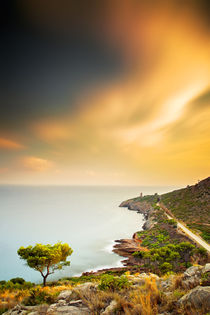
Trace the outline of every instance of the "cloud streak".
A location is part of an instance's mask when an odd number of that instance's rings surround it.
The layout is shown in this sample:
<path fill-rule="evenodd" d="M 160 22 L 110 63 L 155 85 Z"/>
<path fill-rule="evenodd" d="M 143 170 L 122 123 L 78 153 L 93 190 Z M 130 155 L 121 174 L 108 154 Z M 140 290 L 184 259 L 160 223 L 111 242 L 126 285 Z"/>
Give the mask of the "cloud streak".
<path fill-rule="evenodd" d="M 0 149 L 7 150 L 20 150 L 24 148 L 25 147 L 21 144 L 10 139 L 4 138 L 0 138 Z"/>

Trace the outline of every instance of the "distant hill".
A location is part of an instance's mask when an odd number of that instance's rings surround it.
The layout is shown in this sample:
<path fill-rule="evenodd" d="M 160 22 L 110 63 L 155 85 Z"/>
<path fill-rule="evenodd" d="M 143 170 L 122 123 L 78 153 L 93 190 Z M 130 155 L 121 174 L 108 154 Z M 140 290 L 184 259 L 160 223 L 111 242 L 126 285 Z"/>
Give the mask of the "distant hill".
<path fill-rule="evenodd" d="M 183 221 L 192 229 L 198 231 L 201 235 L 206 241 L 210 242 L 210 177 L 198 182 L 196 185 L 188 186 L 185 188 L 177 190 L 161 195 L 161 202 L 174 214 L 176 218 Z"/>

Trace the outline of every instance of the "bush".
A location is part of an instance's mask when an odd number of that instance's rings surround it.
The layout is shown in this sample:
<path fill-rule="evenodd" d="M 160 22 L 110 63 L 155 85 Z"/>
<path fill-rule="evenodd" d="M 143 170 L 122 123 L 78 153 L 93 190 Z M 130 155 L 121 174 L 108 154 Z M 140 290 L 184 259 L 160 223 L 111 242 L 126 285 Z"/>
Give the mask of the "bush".
<path fill-rule="evenodd" d="M 29 289 L 34 286 L 34 283 L 28 282 L 27 283 L 24 279 L 20 278 L 15 278 L 8 281 L 0 281 L 0 291 L 10 290 L 21 289 Z M 24 281 L 23 283 L 22 280 Z M 23 279 L 21 280 L 19 279 Z"/>
<path fill-rule="evenodd" d="M 160 265 L 160 268 L 163 273 L 166 273 L 172 270 L 173 268 L 171 264 L 166 262 L 164 262 L 164 263 Z"/>
<path fill-rule="evenodd" d="M 110 275 L 104 275 L 103 277 L 102 275 L 101 281 L 99 285 L 99 289 L 102 290 L 112 290 L 110 291 L 125 289 L 123 288 L 127 288 L 131 285 L 130 284 L 128 280 L 127 277 L 123 276 L 119 277 L 117 277 Z"/>
<path fill-rule="evenodd" d="M 18 277 L 17 278 L 13 278 L 9 280 L 14 284 L 24 284 L 25 282 L 26 281 L 22 278 Z"/>
<path fill-rule="evenodd" d="M 29 293 L 29 296 L 24 299 L 23 302 L 24 305 L 33 306 L 39 304 L 51 304 L 55 302 L 55 295 L 48 293 L 42 290 L 42 289 L 38 287 L 36 288 L 32 288 Z"/>

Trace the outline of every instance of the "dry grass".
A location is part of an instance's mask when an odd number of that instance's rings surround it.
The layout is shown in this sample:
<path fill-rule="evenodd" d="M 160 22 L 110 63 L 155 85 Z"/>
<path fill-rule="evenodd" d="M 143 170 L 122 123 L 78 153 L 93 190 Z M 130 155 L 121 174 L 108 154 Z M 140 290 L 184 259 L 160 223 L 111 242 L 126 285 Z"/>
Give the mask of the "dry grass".
<path fill-rule="evenodd" d="M 116 300 L 118 298 L 118 294 L 116 293 L 104 291 L 99 291 L 95 292 L 95 291 L 88 290 L 85 292 L 78 292 L 80 296 L 80 297 L 87 306 L 91 311 L 94 315 L 100 314 L 101 310 L 106 308 L 110 303 L 112 300 Z"/>
<path fill-rule="evenodd" d="M 20 303 L 26 298 L 30 295 L 30 289 L 18 289 L 14 290 L 8 289 L 1 292 L 0 293 L 0 310 L 3 309 L 10 309 L 12 308 L 19 303 Z M 35 287 L 40 289 L 38 290 L 45 292 L 46 294 L 53 295 L 58 295 L 61 291 L 69 289 L 72 289 L 72 286 L 68 285 L 61 285 L 63 286 L 47 287 L 49 286 L 43 287 L 39 286 Z"/>

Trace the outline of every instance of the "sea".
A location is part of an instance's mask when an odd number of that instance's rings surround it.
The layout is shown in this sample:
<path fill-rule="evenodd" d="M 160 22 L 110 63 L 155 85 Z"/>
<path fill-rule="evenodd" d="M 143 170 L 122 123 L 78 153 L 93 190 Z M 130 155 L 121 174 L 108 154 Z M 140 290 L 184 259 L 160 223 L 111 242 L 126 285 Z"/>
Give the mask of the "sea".
<path fill-rule="evenodd" d="M 55 280 L 65 277 L 77 276 L 86 271 L 94 271 L 99 269 L 123 266 L 121 261 L 125 259 L 112 252 L 113 245 L 115 240 L 123 238 L 131 238 L 135 231 L 141 231 L 144 220 L 143 215 L 118 206 L 121 202 L 127 199 L 139 196 L 141 192 L 144 194 L 163 193 L 175 189 L 175 187 L 153 187 L 97 186 L 9 186 L 0 185 L 0 280 L 8 280 L 15 277 L 22 277 L 27 281 L 31 281 L 37 283 L 41 282 L 40 274 L 27 266 L 24 261 L 19 258 L 17 251 L 20 246 L 24 246 L 33 245 L 37 243 L 49 244 L 53 244 L 59 241 L 69 244 L 73 250 L 73 254 L 69 258 L 71 265 L 60 271 L 56 271 L 54 275 L 49 276 L 48 280 Z"/>

